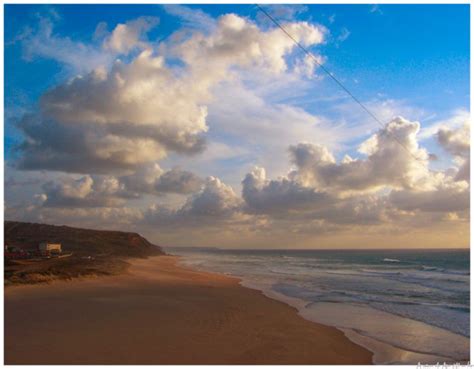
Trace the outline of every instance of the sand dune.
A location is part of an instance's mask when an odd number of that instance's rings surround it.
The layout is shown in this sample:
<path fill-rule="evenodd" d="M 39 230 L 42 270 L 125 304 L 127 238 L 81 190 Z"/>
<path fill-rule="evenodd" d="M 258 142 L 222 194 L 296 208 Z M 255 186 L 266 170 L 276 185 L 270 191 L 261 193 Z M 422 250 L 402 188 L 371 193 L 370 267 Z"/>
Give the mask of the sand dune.
<path fill-rule="evenodd" d="M 128 275 L 67 282 L 58 282 L 48 285 L 10 287 L 5 290 L 5 364 L 357 364 L 370 363 L 372 354 L 348 340 L 341 332 L 333 328 L 309 322 L 297 315 L 296 310 L 280 302 L 269 299 L 257 291 L 241 287 L 236 279 L 220 275 L 190 270 L 176 265 L 177 257 L 160 256 L 142 260 L 135 260 Z"/>

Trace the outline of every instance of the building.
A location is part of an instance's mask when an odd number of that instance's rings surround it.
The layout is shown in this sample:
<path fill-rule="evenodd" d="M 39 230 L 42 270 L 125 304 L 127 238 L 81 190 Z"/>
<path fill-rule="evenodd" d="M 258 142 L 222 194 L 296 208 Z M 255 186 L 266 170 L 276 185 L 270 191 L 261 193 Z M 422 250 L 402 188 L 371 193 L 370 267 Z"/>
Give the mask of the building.
<path fill-rule="evenodd" d="M 62 251 L 61 244 L 57 243 L 53 243 L 43 242 L 39 244 L 39 249 L 41 252 L 56 253 L 61 253 Z"/>

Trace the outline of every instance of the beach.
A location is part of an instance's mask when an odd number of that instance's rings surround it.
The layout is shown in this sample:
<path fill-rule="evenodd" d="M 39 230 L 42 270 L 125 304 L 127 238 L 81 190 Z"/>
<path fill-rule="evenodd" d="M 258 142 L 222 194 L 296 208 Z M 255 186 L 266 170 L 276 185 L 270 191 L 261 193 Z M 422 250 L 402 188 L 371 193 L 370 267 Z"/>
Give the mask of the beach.
<path fill-rule="evenodd" d="M 374 353 L 372 361 L 376 364 L 425 364 L 469 362 L 470 354 L 469 294 L 470 290 L 469 250 L 261 250 L 187 249 L 167 248 L 167 252 L 180 256 L 180 264 L 199 270 L 221 273 L 239 278 L 241 285 L 263 292 L 266 296 L 295 307 L 306 320 L 337 328 L 353 341 Z"/>
<path fill-rule="evenodd" d="M 60 281 L 47 284 L 9 287 L 5 289 L 5 364 L 371 364 L 372 353 L 350 341 L 343 333 L 335 328 L 307 321 L 297 314 L 296 309 L 284 303 L 268 298 L 258 291 L 240 286 L 238 278 L 189 269 L 178 264 L 178 258 L 174 256 L 159 256 L 146 259 L 132 259 L 128 273 L 117 276 Z"/>

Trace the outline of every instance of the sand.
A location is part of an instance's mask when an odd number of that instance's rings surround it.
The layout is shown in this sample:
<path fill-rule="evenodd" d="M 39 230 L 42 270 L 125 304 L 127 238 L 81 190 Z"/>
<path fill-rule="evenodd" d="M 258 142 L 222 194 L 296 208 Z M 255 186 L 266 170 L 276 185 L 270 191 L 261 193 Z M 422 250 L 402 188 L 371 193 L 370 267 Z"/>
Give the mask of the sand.
<path fill-rule="evenodd" d="M 5 364 L 371 364 L 372 353 L 350 341 L 337 329 L 304 320 L 295 309 L 281 302 L 267 298 L 260 292 L 240 286 L 237 279 L 221 275 L 191 270 L 177 265 L 177 257 L 161 256 L 133 262 L 127 275 L 35 285 L 5 288 Z"/>

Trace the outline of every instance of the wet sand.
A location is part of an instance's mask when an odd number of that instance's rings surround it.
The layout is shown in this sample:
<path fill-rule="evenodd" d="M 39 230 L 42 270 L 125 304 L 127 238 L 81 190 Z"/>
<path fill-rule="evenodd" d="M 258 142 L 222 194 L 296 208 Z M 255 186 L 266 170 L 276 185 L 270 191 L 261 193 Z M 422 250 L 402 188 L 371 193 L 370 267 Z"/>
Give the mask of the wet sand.
<path fill-rule="evenodd" d="M 128 275 L 29 286 L 9 287 L 5 289 L 5 364 L 371 364 L 372 353 L 352 342 L 339 330 L 304 320 L 295 309 L 283 303 L 268 298 L 258 291 L 241 287 L 237 279 L 221 275 L 191 270 L 177 265 L 177 258 L 169 255 L 133 261 Z"/>

